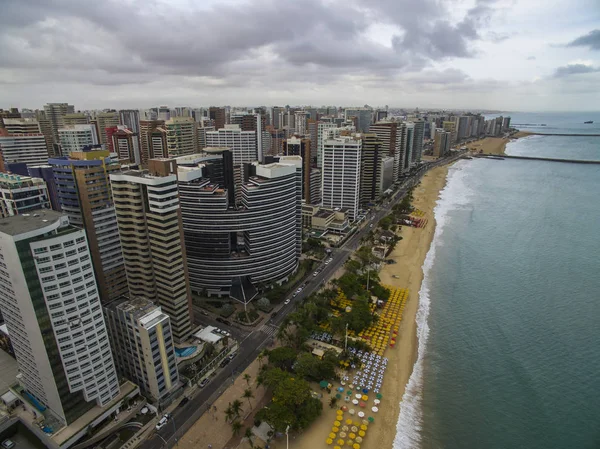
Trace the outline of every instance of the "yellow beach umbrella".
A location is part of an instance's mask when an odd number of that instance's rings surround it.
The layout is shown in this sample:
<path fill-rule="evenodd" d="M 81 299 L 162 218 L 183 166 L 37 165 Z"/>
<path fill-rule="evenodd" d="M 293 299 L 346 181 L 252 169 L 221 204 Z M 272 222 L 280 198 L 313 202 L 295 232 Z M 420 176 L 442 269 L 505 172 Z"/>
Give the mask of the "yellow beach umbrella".
<path fill-rule="evenodd" d="M 326 439 L 326 443 L 327 445 L 331 445 L 333 442 L 333 440 L 331 438 L 327 438 L 329 439 Z"/>
<path fill-rule="evenodd" d="M 341 422 L 337 420 L 333 422 L 334 426 L 339 427 L 341 423 L 339 423 Z"/>
<path fill-rule="evenodd" d="M 358 434 L 360 437 L 364 437 L 366 434 L 364 430 L 360 430 L 358 433 Z"/>
<path fill-rule="evenodd" d="M 356 443 L 354 443 L 352 447 L 354 448 L 352 449 L 360 449 L 360 444 Z"/>
<path fill-rule="evenodd" d="M 355 439 L 356 437 L 357 436 L 353 433 L 350 433 L 349 436 L 350 439 Z"/>
<path fill-rule="evenodd" d="M 336 434 L 332 432 L 333 433 L 331 433 L 327 436 L 331 439 L 334 439 L 336 436 Z"/>
<path fill-rule="evenodd" d="M 340 439 L 338 439 L 337 442 L 338 445 L 343 446 L 344 444 L 344 440 Z"/>
<path fill-rule="evenodd" d="M 347 419 L 346 422 L 347 425 L 351 425 L 352 424 L 352 420 L 351 419 Z"/>

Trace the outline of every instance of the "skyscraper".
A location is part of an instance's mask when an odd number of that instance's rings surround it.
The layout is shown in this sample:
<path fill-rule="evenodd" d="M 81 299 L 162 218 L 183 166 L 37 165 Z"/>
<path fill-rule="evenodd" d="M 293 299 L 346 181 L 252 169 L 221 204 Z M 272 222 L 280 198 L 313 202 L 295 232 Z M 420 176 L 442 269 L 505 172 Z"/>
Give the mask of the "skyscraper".
<path fill-rule="evenodd" d="M 109 145 L 109 151 L 112 149 L 118 156 L 119 160 L 138 165 L 141 164 L 141 153 L 139 143 L 139 136 L 124 125 L 118 125 L 111 133 L 107 128 L 107 134 L 110 138 Z"/>
<path fill-rule="evenodd" d="M 357 120 L 356 127 L 357 132 L 365 133 L 369 132 L 372 121 L 372 117 L 373 113 L 372 109 L 368 108 L 346 108 L 345 111 L 345 119 L 348 120 L 352 117 L 356 117 Z"/>
<path fill-rule="evenodd" d="M 119 123 L 125 126 L 133 132 L 139 135 L 140 131 L 140 116 L 138 110 L 119 110 Z"/>
<path fill-rule="evenodd" d="M 328 137 L 327 130 L 337 128 L 336 124 L 332 122 L 326 122 L 318 122 L 317 127 L 317 144 L 316 163 L 317 167 L 322 168 L 323 148 L 324 142 Z"/>
<path fill-rule="evenodd" d="M 361 206 L 365 207 L 371 203 L 378 200 L 381 196 L 382 192 L 383 160 L 387 155 L 382 149 L 382 143 L 378 138 L 376 134 L 369 133 L 361 135 L 362 141 L 361 159 L 360 180 L 360 202 Z"/>
<path fill-rule="evenodd" d="M 82 113 L 70 113 L 63 116 L 63 127 L 82 124 L 82 125 L 89 124 L 90 122 L 89 118 L 86 114 Z"/>
<path fill-rule="evenodd" d="M 106 133 L 106 129 L 116 127 L 119 123 L 119 114 L 115 111 L 111 111 L 109 112 L 103 112 L 96 114 L 96 118 L 91 121 L 96 125 L 97 129 L 97 133 L 99 142 L 104 150 L 108 148 L 108 137 Z"/>
<path fill-rule="evenodd" d="M 167 136 L 167 132 L 164 126 L 165 121 L 159 120 L 144 120 L 140 122 L 141 163 L 144 168 L 148 166 L 148 160 L 168 156 Z"/>
<path fill-rule="evenodd" d="M 284 151 L 284 156 L 301 156 L 303 165 L 302 170 L 303 174 L 302 191 L 302 198 L 309 204 L 311 200 L 310 196 L 311 194 L 311 175 L 310 177 L 312 162 L 312 156 L 310 151 L 311 143 L 309 139 L 302 139 L 297 137 L 293 137 L 286 140 L 286 143 Z"/>
<path fill-rule="evenodd" d="M 174 336 L 177 341 L 182 341 L 189 337 L 191 330 L 192 313 L 187 264 L 185 253 L 175 162 L 171 159 L 152 159 L 148 161 L 149 170 L 132 170 L 111 174 L 110 178 L 120 237 L 123 251 L 128 284 L 131 297 L 144 297 L 150 300 L 157 300 L 163 309 L 171 318 Z"/>
<path fill-rule="evenodd" d="M 433 151 L 433 156 L 438 157 L 442 157 L 449 153 L 451 145 L 451 133 L 441 128 L 437 128 L 435 133 Z"/>
<path fill-rule="evenodd" d="M 443 121 L 442 126 L 443 129 L 451 134 L 451 145 L 454 145 L 457 141 L 457 131 L 456 122 L 452 121 Z"/>
<path fill-rule="evenodd" d="M 101 300 L 105 303 L 127 293 L 127 280 L 124 268 L 124 262 L 110 186 L 109 175 L 120 170 L 121 165 L 110 160 L 108 151 L 96 150 L 98 151 L 74 152 L 68 157 L 52 158 L 48 162 L 53 168 L 58 196 L 61 208 L 69 217 L 70 223 L 85 229 Z"/>
<path fill-rule="evenodd" d="M 406 172 L 410 171 L 413 165 L 414 136 L 414 123 L 408 122 L 403 124 L 406 131 L 406 143 L 405 147 L 404 156 L 403 170 Z"/>
<path fill-rule="evenodd" d="M 96 146 L 100 144 L 96 126 L 92 124 L 70 125 L 59 129 L 58 132 L 60 140 L 61 152 L 62 156 L 67 156 L 73 152 L 77 152 L 81 151 L 86 147 Z"/>
<path fill-rule="evenodd" d="M 206 132 L 211 131 L 215 131 L 215 127 L 213 126 L 208 126 L 203 123 L 205 122 L 199 122 L 201 123 L 197 123 L 197 147 L 198 151 L 202 151 L 207 145 L 206 138 Z"/>
<path fill-rule="evenodd" d="M 360 192 L 360 177 L 362 141 L 359 137 L 344 136 L 326 140 L 323 145 L 322 192 L 322 203 L 324 207 L 346 209 L 350 218 L 354 220 L 358 215 Z"/>
<path fill-rule="evenodd" d="M 256 131 L 243 131 L 239 125 L 225 125 L 224 127 L 215 131 L 210 131 L 206 132 L 206 142 L 208 147 L 224 147 L 231 148 L 233 156 L 233 162 L 235 166 L 243 163 L 250 163 L 258 160 L 258 153 L 256 145 Z"/>
<path fill-rule="evenodd" d="M 0 216 L 3 218 L 15 215 L 19 215 L 43 208 L 49 209 L 50 207 L 48 190 L 45 181 L 39 178 L 0 173 Z"/>
<path fill-rule="evenodd" d="M 209 107 L 209 118 L 214 121 L 214 125 L 216 130 L 218 130 L 224 127 L 226 123 L 226 117 L 225 108 L 215 107 Z"/>
<path fill-rule="evenodd" d="M 65 125 L 64 120 L 64 115 L 67 114 L 74 113 L 74 106 L 66 103 L 49 103 L 44 106 L 44 113 L 49 122 L 52 133 L 53 141 L 54 144 L 59 144 L 60 142 L 58 131 L 61 127 L 62 129 Z"/>
<path fill-rule="evenodd" d="M 168 153 L 168 157 L 174 157 L 187 155 L 197 153 L 197 125 L 192 117 L 174 117 L 165 122 Z"/>
<path fill-rule="evenodd" d="M 425 124 L 422 120 L 418 120 L 413 122 L 414 126 L 413 147 L 412 146 L 411 164 L 417 164 L 421 161 L 422 157 L 424 136 L 424 128 Z"/>
<path fill-rule="evenodd" d="M 16 133 L 10 133 L 6 128 L 0 128 L 0 171 L 6 171 L 6 164 L 24 163 L 28 166 L 48 163 L 48 154 L 45 136 L 41 133 L 26 133 L 22 134 Z"/>
<path fill-rule="evenodd" d="M 51 208 L 56 211 L 61 211 L 60 202 L 58 196 L 58 194 L 52 166 L 45 164 L 41 165 L 33 165 L 28 167 L 28 175 L 34 178 L 39 178 L 44 180 L 46 184 Z"/>
<path fill-rule="evenodd" d="M 255 163 L 246 165 L 246 178 L 240 189 L 241 203 L 239 207 L 231 203 L 230 192 L 206 171 L 206 165 L 179 168 L 179 191 L 192 290 L 197 291 L 207 290 L 209 294 L 230 296 L 245 304 L 255 296 L 257 283 L 270 283 L 286 279 L 297 267 L 301 245 L 300 214 L 301 177 L 295 164 L 277 163 L 263 165 Z"/>
<path fill-rule="evenodd" d="M 84 230 L 69 225 L 68 217 L 54 211 L 44 211 L 34 215 L 23 215 L 0 219 L 0 308 L 9 331 L 19 368 L 17 379 L 25 390 L 24 397 L 50 409 L 53 414 L 66 424 L 72 423 L 95 405 L 104 406 L 119 394 L 119 387 Z"/>
<path fill-rule="evenodd" d="M 160 307 L 145 298 L 135 298 L 130 300 L 124 297 L 111 302 L 104 309 L 111 342 L 118 372 L 138 385 L 143 393 L 155 401 L 159 401 L 166 397 L 180 386 L 175 354 L 172 329 L 169 316 L 162 312 Z"/>

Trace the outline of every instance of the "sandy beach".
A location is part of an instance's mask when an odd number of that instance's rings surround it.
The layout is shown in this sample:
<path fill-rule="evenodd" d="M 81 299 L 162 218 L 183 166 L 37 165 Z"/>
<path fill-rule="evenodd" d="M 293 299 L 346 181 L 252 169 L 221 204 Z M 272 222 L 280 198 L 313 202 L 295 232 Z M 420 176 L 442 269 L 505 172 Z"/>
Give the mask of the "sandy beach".
<path fill-rule="evenodd" d="M 507 144 L 512 140 L 532 135 L 532 133 L 523 131 L 519 131 L 511 136 L 510 138 L 496 137 L 487 137 L 483 139 L 473 142 L 468 145 L 469 148 L 478 152 L 482 150 L 483 154 L 494 154 L 498 155 L 505 154 L 505 149 Z"/>
<path fill-rule="evenodd" d="M 416 315 L 418 307 L 418 295 L 423 277 L 422 266 L 433 238 L 435 226 L 433 211 L 441 190 L 445 185 L 448 167 L 444 166 L 433 169 L 424 176 L 421 183 L 414 191 L 414 206 L 424 212 L 429 221 L 425 228 L 403 227 L 401 233 L 403 239 L 399 242 L 389 258 L 396 260 L 397 264 L 385 265 L 379 275 L 383 284 L 409 289 L 409 295 L 399 331 L 399 341 L 395 348 L 387 350 L 385 356 L 389 358 L 389 363 L 381 392 L 384 398 L 375 422 L 369 429 L 369 433 L 360 448 L 364 449 L 391 448 L 394 440 L 400 407 L 400 402 L 417 356 Z M 290 447 L 301 449 L 327 448 L 325 440 L 335 416 L 335 410 L 325 404 L 322 416 L 305 432 L 290 441 Z"/>

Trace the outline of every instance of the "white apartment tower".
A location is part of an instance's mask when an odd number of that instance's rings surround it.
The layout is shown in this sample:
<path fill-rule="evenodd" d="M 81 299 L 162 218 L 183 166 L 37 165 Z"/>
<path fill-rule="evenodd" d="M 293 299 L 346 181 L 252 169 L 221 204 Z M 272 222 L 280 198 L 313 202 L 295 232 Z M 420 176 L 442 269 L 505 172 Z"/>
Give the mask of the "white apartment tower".
<path fill-rule="evenodd" d="M 19 368 L 18 380 L 27 398 L 46 407 L 63 422 L 69 424 L 96 405 L 105 406 L 119 394 L 119 387 L 86 237 L 85 230 L 70 226 L 67 216 L 54 211 L 40 211 L 34 214 L 27 214 L 0 219 L 0 309 L 5 319 Z"/>
<path fill-rule="evenodd" d="M 339 138 L 324 140 L 323 147 L 322 188 L 322 203 L 325 208 L 343 208 L 348 210 L 349 217 L 354 220 L 358 214 L 360 194 L 360 180 L 361 162 L 362 140 L 354 137 L 344 136 Z"/>
<path fill-rule="evenodd" d="M 98 145 L 99 141 L 97 133 L 96 126 L 92 124 L 79 124 L 77 125 L 73 125 L 67 126 L 58 130 L 62 155 L 67 156 L 74 152 L 82 151 L 83 147 L 87 146 Z"/>
<path fill-rule="evenodd" d="M 258 160 L 258 155 L 256 135 L 256 131 L 243 131 L 239 125 L 225 125 L 225 127 L 215 131 L 206 131 L 206 146 L 211 147 L 226 147 L 231 149 L 233 157 L 233 164 L 237 165 L 245 163 L 251 163 Z"/>

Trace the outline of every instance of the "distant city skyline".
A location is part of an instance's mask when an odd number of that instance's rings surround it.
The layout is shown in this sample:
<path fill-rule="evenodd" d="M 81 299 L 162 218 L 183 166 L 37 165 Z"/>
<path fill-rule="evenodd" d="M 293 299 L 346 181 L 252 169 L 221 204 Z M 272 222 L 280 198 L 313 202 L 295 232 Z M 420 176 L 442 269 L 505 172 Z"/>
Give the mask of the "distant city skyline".
<path fill-rule="evenodd" d="M 126 108 L 147 108 L 157 104 L 221 105 L 226 104 L 270 105 L 293 104 L 393 105 L 407 107 L 485 109 L 511 111 L 551 111 L 596 110 L 600 101 L 600 12 L 596 0 L 576 0 L 567 7 L 558 1 L 459 0 L 455 2 L 421 1 L 306 0 L 302 2 L 266 0 L 208 0 L 200 4 L 181 0 L 81 2 L 76 0 L 34 1 L 5 0 L 0 21 L 0 92 L 4 107 L 35 108 L 49 102 L 66 101 L 79 109 Z"/>

